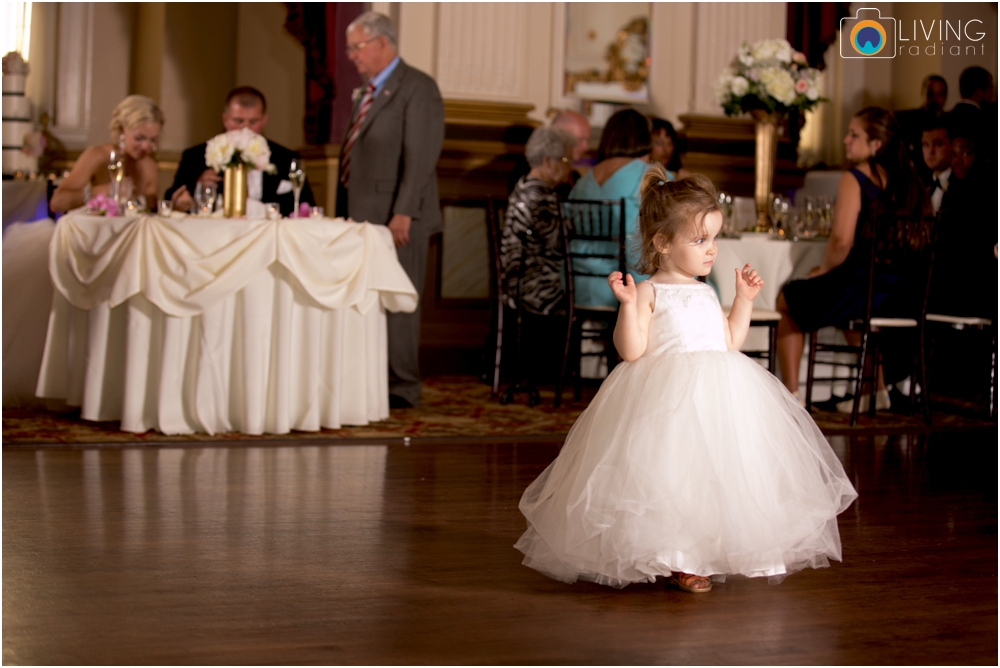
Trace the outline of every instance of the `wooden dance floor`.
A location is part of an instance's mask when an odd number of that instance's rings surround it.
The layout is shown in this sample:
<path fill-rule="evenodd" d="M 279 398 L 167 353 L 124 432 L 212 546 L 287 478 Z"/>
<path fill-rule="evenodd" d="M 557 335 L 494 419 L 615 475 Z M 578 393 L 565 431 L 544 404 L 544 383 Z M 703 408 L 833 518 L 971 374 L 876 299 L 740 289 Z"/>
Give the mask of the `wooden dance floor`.
<path fill-rule="evenodd" d="M 845 560 L 827 569 L 797 573 L 780 584 L 732 578 L 707 595 L 691 595 L 650 583 L 617 590 L 586 583 L 560 584 L 522 566 L 513 545 L 525 526 L 516 504 L 524 488 L 557 454 L 559 442 L 419 441 L 383 445 L 298 442 L 280 447 L 245 444 L 97 448 L 5 447 L 3 454 L 3 661 L 11 664 L 997 664 L 997 434 L 994 428 L 916 436 L 830 437 L 861 495 L 839 520 Z"/>

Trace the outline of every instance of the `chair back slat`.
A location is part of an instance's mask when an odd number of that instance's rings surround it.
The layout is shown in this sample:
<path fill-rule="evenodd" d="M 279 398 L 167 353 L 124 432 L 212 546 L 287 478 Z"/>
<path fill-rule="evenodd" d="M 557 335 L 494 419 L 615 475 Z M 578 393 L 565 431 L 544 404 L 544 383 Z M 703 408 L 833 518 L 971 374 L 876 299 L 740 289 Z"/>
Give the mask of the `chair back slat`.
<path fill-rule="evenodd" d="M 606 278 L 607 273 L 596 273 L 581 267 L 575 260 L 598 258 L 617 261 L 619 271 L 624 272 L 626 268 L 625 237 L 624 229 L 625 215 L 625 200 L 571 200 L 563 201 L 562 208 L 566 241 L 567 271 L 570 277 L 579 276 Z"/>

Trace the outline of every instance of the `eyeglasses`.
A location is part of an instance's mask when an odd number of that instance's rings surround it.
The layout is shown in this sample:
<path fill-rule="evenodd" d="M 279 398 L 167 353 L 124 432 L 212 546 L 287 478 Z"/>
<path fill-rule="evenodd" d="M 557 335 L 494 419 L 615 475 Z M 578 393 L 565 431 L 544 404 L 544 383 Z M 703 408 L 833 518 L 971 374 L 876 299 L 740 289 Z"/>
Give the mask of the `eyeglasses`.
<path fill-rule="evenodd" d="M 364 48 L 370 43 L 378 39 L 382 35 L 379 35 L 352 45 L 348 45 L 345 50 L 346 54 L 349 55 L 360 52 Z"/>

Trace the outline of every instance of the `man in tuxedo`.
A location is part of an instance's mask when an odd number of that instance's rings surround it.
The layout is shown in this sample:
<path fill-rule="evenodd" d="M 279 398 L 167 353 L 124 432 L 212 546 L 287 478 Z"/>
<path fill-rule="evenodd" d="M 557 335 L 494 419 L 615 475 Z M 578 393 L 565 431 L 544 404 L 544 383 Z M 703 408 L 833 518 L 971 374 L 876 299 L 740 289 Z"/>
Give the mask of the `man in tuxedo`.
<path fill-rule="evenodd" d="M 429 236 L 442 228 L 436 169 L 444 137 L 444 109 L 438 86 L 430 76 L 405 64 L 398 56 L 395 32 L 389 18 L 374 12 L 365 12 L 347 27 L 347 54 L 368 85 L 360 91 L 342 143 L 337 196 L 337 214 L 359 222 L 386 225 L 391 232 L 399 261 L 418 292 L 422 294 Z M 414 313 L 387 313 L 390 405 L 394 407 L 418 406 L 422 398 L 418 360 L 420 333 L 420 308 Z"/>
<path fill-rule="evenodd" d="M 248 175 L 248 197 L 264 202 L 279 204 L 282 215 L 288 216 L 294 207 L 294 195 L 288 176 L 291 160 L 300 158 L 297 153 L 268 139 L 272 162 L 276 168 L 275 175 L 252 169 Z M 193 203 L 192 197 L 197 183 L 218 184 L 221 193 L 222 175 L 207 166 L 205 158 L 206 143 L 184 150 L 172 185 L 165 193 L 165 199 L 170 199 L 176 208 L 183 211 L 189 210 Z M 262 134 L 267 123 L 266 100 L 261 92 L 251 87 L 239 87 L 228 93 L 222 117 L 223 125 L 226 131 L 238 130 L 246 127 L 258 134 Z M 300 193 L 300 202 L 315 204 L 308 181 Z"/>
<path fill-rule="evenodd" d="M 924 129 L 921 140 L 923 164 L 930 177 L 924 182 L 930 192 L 933 210 L 935 214 L 940 210 L 943 198 L 949 187 L 949 182 L 952 175 L 952 145 L 949 131 L 944 121 L 940 120 Z"/>
<path fill-rule="evenodd" d="M 924 102 L 920 108 L 896 112 L 895 116 L 900 127 L 902 139 L 908 150 L 910 158 L 922 178 L 927 176 L 922 166 L 923 162 L 921 158 L 921 140 L 924 129 L 937 122 L 944 117 L 944 108 L 948 95 L 948 88 L 946 80 L 942 76 L 935 74 L 930 74 L 923 80 L 921 94 Z"/>

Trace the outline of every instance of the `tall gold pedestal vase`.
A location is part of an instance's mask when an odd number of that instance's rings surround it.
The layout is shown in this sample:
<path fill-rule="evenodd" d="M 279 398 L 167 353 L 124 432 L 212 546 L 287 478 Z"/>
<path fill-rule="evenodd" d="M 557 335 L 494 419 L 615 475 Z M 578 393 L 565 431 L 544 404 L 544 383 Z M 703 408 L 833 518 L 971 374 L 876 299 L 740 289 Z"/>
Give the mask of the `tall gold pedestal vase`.
<path fill-rule="evenodd" d="M 749 111 L 755 123 L 755 181 L 754 196 L 757 212 L 756 231 L 769 231 L 773 227 L 769 211 L 770 207 L 769 199 L 772 192 L 776 159 L 778 126 L 781 118 L 779 114 L 760 110 Z"/>
<path fill-rule="evenodd" d="M 223 203 L 225 218 L 242 217 L 246 215 L 246 205 L 248 193 L 247 178 L 247 168 L 245 164 L 241 163 L 227 166 L 224 173 L 224 182 Z"/>

